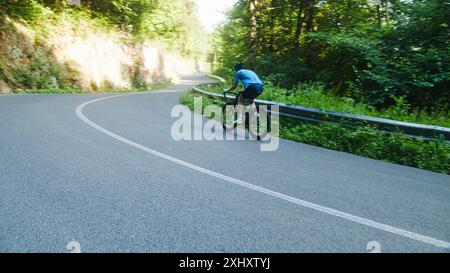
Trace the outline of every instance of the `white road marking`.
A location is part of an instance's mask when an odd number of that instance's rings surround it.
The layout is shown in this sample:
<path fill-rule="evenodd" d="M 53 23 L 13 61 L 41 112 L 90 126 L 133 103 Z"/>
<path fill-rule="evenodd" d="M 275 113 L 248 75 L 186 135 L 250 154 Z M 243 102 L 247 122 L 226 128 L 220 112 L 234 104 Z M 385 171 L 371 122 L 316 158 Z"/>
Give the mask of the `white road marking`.
<path fill-rule="evenodd" d="M 392 226 L 384 224 L 365 218 L 357 216 L 327 207 L 303 200 L 284 194 L 261 187 L 241 180 L 224 175 L 204 168 L 179 159 L 154 150 L 116 134 L 98 125 L 87 118 L 83 113 L 83 108 L 88 105 L 97 102 L 109 99 L 138 94 L 167 93 L 179 92 L 180 91 L 156 91 L 141 93 L 131 93 L 99 98 L 84 103 L 77 106 L 75 112 L 79 119 L 99 131 L 119 141 L 155 156 L 165 159 L 174 163 L 220 179 L 255 191 L 284 200 L 308 208 L 330 215 L 337 217 L 356 223 L 393 234 L 397 235 L 427 244 L 437 247 L 450 249 L 450 242 L 437 239 Z"/>

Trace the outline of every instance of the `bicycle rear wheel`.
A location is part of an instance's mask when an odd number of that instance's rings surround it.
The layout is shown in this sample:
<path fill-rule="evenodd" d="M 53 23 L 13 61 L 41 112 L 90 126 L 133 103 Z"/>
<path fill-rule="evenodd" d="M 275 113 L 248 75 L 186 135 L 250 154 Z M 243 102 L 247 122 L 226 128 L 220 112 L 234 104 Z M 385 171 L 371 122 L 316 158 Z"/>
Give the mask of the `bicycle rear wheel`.
<path fill-rule="evenodd" d="M 257 106 L 257 113 L 258 113 L 256 117 L 256 128 L 252 128 L 249 124 L 247 128 L 251 137 L 255 139 L 255 138 L 259 141 L 267 136 L 268 134 L 271 130 L 271 115 L 269 111 L 265 108 Z"/>

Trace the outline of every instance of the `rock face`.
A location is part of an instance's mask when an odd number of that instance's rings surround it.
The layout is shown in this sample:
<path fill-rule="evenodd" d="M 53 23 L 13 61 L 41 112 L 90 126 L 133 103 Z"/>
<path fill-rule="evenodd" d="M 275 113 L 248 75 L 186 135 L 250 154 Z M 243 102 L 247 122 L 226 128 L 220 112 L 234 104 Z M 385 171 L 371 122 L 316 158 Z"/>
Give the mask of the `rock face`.
<path fill-rule="evenodd" d="M 4 91 L 27 88 L 47 88 L 74 87 L 93 91 L 110 88 L 125 88 L 140 87 L 160 82 L 176 80 L 180 74 L 187 74 L 199 72 L 205 66 L 201 61 L 187 58 L 175 53 L 166 52 L 157 45 L 147 41 L 135 43 L 130 35 L 117 31 L 109 31 L 83 21 L 56 26 L 43 37 L 35 31 L 28 28 L 21 24 L 6 19 L 2 24 L 9 27 L 0 29 L 0 88 Z"/>
<path fill-rule="evenodd" d="M 7 85 L 4 81 L 0 80 L 0 94 L 3 93 L 10 93 L 11 91 L 10 86 L 9 88 L 8 83 Z"/>

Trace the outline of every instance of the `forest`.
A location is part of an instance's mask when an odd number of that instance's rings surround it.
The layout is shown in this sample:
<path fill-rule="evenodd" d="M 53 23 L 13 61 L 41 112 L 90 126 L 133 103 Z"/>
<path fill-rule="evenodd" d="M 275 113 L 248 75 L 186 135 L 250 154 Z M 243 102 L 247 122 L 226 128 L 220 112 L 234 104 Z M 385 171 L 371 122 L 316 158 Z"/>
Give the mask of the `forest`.
<path fill-rule="evenodd" d="M 227 21 L 218 28 L 210 38 L 210 50 L 208 58 L 214 72 L 231 82 L 234 64 L 241 63 L 258 73 L 265 83 L 265 90 L 259 99 L 282 102 L 323 110 L 327 110 L 422 124 L 450 127 L 450 34 L 449 30 L 450 10 L 450 1 L 446 0 L 263 0 L 239 0 L 227 14 Z M 450 146 L 442 136 L 436 135 L 436 140 L 429 141 L 400 134 L 387 134 L 369 126 L 352 125 L 346 126 L 330 123 L 315 124 L 281 117 L 279 134 L 284 138 L 313 145 L 404 165 L 446 173 L 450 173 Z M 193 94 L 183 96 L 183 102 L 192 108 Z M 206 104 L 220 103 L 210 99 L 203 98 Z M 220 93 L 223 86 L 211 89 Z"/>
<path fill-rule="evenodd" d="M 450 34 L 449 30 L 450 10 L 450 0 L 416 0 L 412 1 L 394 0 L 240 0 L 228 13 L 228 21 L 217 30 L 211 39 L 212 47 L 209 58 L 215 71 L 220 74 L 229 77 L 233 63 L 242 62 L 262 75 L 266 82 L 292 91 L 300 83 L 320 84 L 330 96 L 350 99 L 382 110 L 398 104 L 406 106 L 408 112 L 435 114 L 439 113 L 448 117 L 450 96 Z"/>
<path fill-rule="evenodd" d="M 197 17 L 195 3 L 191 0 L 173 0 L 169 1 L 141 0 L 81 0 L 77 1 L 57 0 L 0 0 L 0 17 L 6 16 L 22 20 L 31 23 L 53 16 L 59 16 L 65 13 L 74 14 L 80 16 L 87 16 L 98 21 L 111 28 L 115 28 L 132 34 L 135 39 L 141 39 L 157 40 L 165 44 L 168 50 L 174 50 L 183 54 L 192 56 L 204 54 L 207 39 Z"/>

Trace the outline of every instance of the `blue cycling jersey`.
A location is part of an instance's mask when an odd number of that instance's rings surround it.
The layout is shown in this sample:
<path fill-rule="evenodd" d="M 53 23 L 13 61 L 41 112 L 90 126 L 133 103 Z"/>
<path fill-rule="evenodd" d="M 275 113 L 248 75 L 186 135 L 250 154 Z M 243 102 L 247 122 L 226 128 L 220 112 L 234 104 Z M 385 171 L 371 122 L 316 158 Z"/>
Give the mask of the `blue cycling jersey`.
<path fill-rule="evenodd" d="M 254 84 L 263 84 L 263 83 L 257 75 L 256 73 L 250 70 L 245 69 L 241 69 L 235 73 L 234 83 L 237 85 L 240 82 L 238 81 L 242 81 L 244 88 L 247 88 L 249 85 Z"/>

